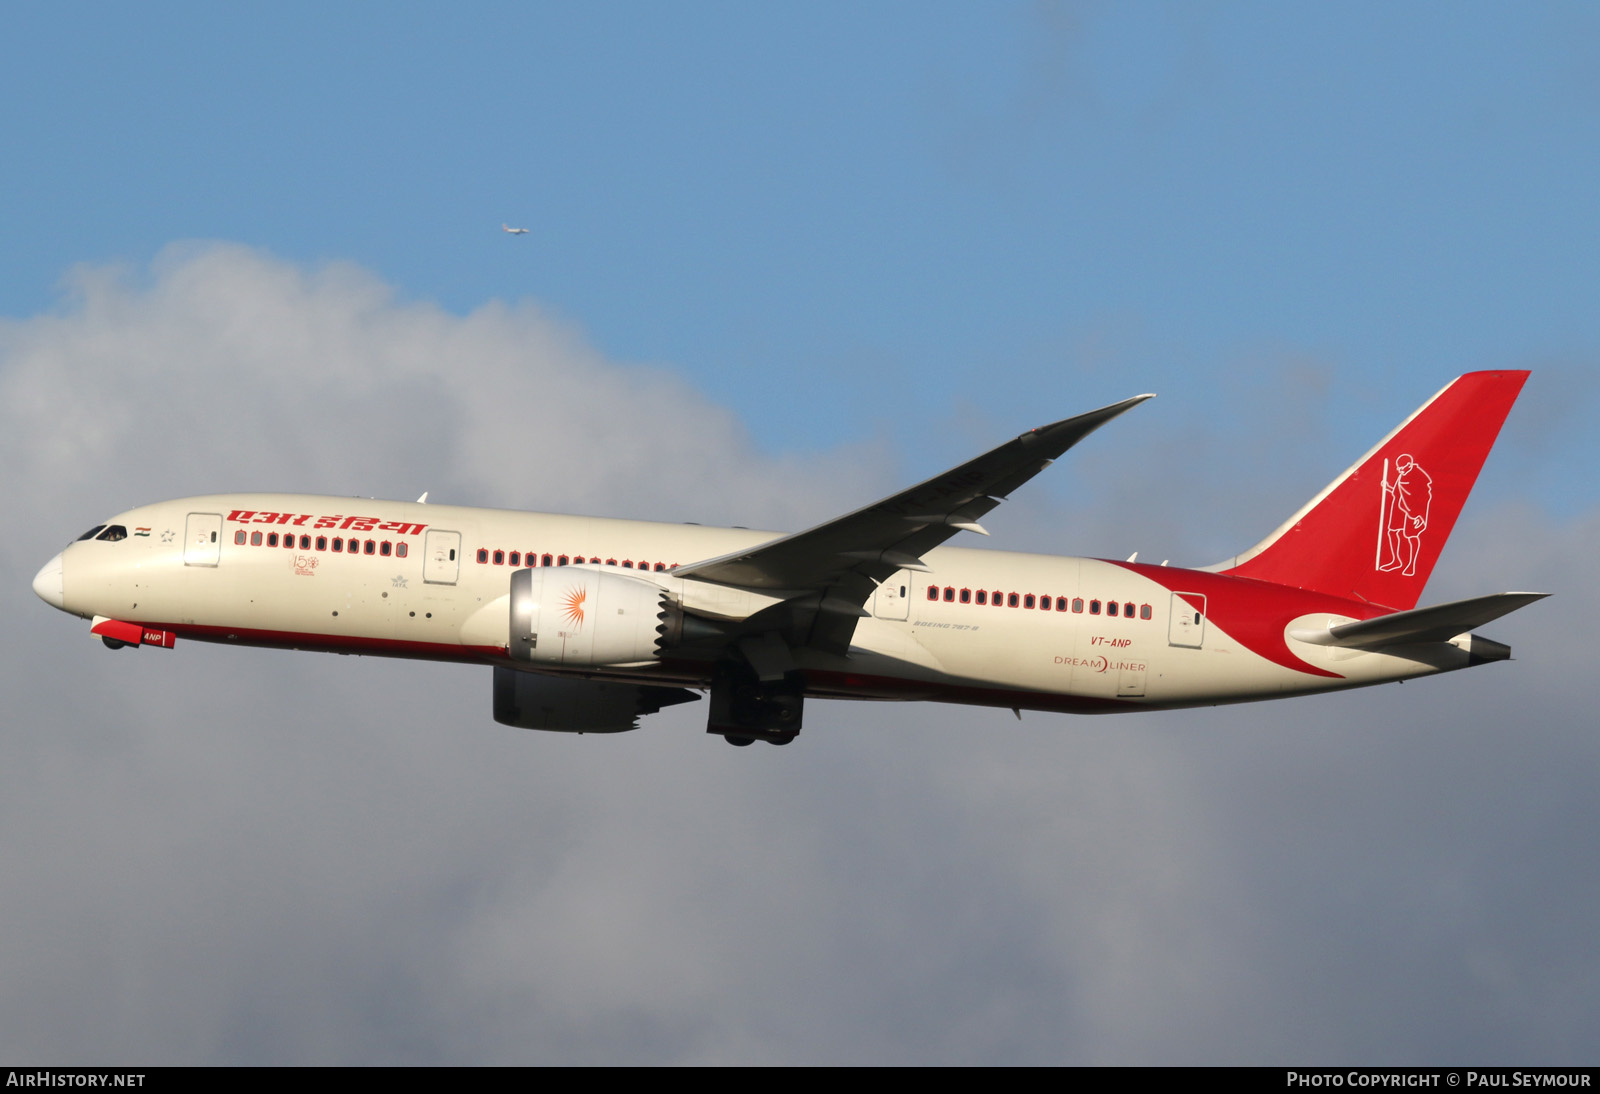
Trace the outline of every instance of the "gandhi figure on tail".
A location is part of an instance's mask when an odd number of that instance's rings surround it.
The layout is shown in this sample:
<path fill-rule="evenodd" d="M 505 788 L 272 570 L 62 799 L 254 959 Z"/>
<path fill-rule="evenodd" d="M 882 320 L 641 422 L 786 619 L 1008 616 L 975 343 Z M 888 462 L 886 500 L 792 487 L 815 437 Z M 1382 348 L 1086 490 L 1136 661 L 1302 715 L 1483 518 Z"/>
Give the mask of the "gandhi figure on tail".
<path fill-rule="evenodd" d="M 1421 535 L 1427 527 L 1432 496 L 1432 479 L 1410 454 L 1403 454 L 1396 459 L 1394 480 L 1384 485 L 1385 529 L 1387 553 L 1378 568 L 1383 571 L 1401 570 L 1407 576 L 1414 575 L 1421 548 Z"/>

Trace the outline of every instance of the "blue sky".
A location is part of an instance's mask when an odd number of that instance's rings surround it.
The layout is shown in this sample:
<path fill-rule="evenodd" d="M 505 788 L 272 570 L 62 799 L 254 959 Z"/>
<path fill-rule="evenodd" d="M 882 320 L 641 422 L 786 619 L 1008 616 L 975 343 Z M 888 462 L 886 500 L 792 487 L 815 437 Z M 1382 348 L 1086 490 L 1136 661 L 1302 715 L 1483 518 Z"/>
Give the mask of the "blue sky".
<path fill-rule="evenodd" d="M 121 260 L 141 267 L 172 240 L 232 239 L 296 262 L 356 261 L 410 295 L 464 313 L 488 300 L 532 298 L 575 323 L 611 357 L 668 364 L 747 417 L 771 449 L 806 449 L 885 432 L 900 451 L 921 455 L 923 424 L 976 408 L 1005 428 L 1153 387 L 1170 397 L 1156 415 L 1220 413 L 1266 358 L 1305 357 L 1339 378 L 1335 400 L 1371 397 L 1377 418 L 1464 369 L 1568 361 L 1594 349 L 1598 85 L 1587 64 L 1600 19 L 1585 5 L 833 5 L 514 5 L 477 5 L 447 19 L 432 5 L 16 9 L 9 16 L 0 119 L 8 147 L 0 308 L 17 317 L 56 306 L 60 275 L 75 262 Z M 531 228 L 520 240 L 493 232 L 502 220 Z"/>
<path fill-rule="evenodd" d="M 17 519 L 4 545 L 8 730 L 0 744 L 0 875 L 13 880 L 0 931 L 0 1058 L 177 1062 L 1594 1062 L 1600 999 L 1591 925 L 1600 816 L 1589 645 L 1595 611 L 1600 351 L 1600 9 L 1580 4 L 621 4 L 21 5 L 6 10 L 0 50 L 0 466 Z M 1040 423 L 1147 390 L 1162 396 L 1099 433 L 985 521 L 993 546 L 1207 563 L 1250 545 L 1457 373 L 1499 367 L 1535 370 L 1428 592 L 1431 601 L 1524 587 L 1557 594 L 1492 628 L 1519 659 L 1446 679 L 1283 704 L 1098 720 L 887 704 L 811 704 L 804 737 L 788 750 L 711 748 L 700 712 L 677 708 L 612 741 L 510 732 L 489 723 L 488 680 L 468 669 L 202 647 L 111 655 L 31 596 L 28 578 L 71 534 L 140 501 L 235 489 L 304 490 L 793 528 L 847 510 Z"/>

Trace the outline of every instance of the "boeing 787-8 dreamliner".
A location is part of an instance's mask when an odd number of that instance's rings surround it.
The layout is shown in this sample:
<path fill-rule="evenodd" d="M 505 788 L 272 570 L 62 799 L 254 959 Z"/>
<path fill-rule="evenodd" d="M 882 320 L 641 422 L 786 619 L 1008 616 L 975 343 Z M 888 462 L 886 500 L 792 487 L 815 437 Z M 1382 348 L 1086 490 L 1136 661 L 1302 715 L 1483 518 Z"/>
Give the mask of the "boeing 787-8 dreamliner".
<path fill-rule="evenodd" d="M 1393 681 L 1507 659 L 1510 648 L 1471 631 L 1544 595 L 1506 592 L 1418 609 L 1421 593 L 1527 372 L 1470 373 L 1453 381 L 1258 545 L 1218 564 L 1197 569 L 945 546 L 962 531 L 987 535 L 978 521 L 1061 454 L 1149 396 L 1139 396 L 1031 431 L 942 475 L 797 534 L 279 493 L 192 497 L 130 509 L 90 529 L 39 570 L 33 589 L 50 605 L 87 619 L 107 647 L 172 646 L 177 639 L 483 664 L 492 668 L 494 719 L 529 729 L 608 733 L 636 728 L 641 716 L 709 694 L 708 731 L 738 745 L 790 742 L 801 728 L 804 699 L 917 700 L 1080 714 L 1186 707 L 1276 698 Z"/>

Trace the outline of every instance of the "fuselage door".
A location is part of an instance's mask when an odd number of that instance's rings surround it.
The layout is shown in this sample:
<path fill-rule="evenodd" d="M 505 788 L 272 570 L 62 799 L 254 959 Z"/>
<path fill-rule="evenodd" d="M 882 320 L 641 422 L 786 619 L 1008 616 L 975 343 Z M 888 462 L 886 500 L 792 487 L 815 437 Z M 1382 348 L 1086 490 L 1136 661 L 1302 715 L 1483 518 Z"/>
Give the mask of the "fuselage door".
<path fill-rule="evenodd" d="M 891 577 L 879 585 L 874 595 L 872 610 L 875 617 L 886 620 L 906 620 L 908 616 L 911 588 L 910 575 L 906 570 L 895 571 Z"/>
<path fill-rule="evenodd" d="M 1169 644 L 1177 647 L 1202 648 L 1205 620 L 1206 598 L 1204 594 L 1174 592 L 1171 597 L 1169 624 Z"/>
<path fill-rule="evenodd" d="M 184 555 L 184 565 L 189 566 L 216 567 L 219 563 L 223 517 L 219 514 L 191 513 L 187 515 Z"/>
<path fill-rule="evenodd" d="M 461 536 L 459 532 L 430 529 L 425 534 L 424 582 L 432 584 L 455 584 L 459 576 Z"/>

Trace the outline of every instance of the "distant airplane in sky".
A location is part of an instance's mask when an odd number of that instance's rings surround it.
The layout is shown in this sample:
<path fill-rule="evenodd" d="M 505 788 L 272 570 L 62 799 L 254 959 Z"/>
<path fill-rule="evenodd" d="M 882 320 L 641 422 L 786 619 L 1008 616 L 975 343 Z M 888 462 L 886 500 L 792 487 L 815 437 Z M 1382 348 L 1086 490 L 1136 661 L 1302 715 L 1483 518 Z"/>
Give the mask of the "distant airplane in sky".
<path fill-rule="evenodd" d="M 1377 684 L 1509 659 L 1510 647 L 1470 632 L 1545 595 L 1507 592 L 1417 609 L 1418 600 L 1527 372 L 1470 373 L 1452 382 L 1268 537 L 1243 553 L 1203 569 L 945 547 L 961 530 L 988 535 L 977 522 L 1052 461 L 1147 394 L 1030 431 L 960 466 L 869 506 L 795 534 L 304 495 L 238 494 L 183 499 L 129 510 L 93 527 L 39 570 L 32 587 L 49 605 L 85 618 L 107 646 L 172 646 L 179 637 L 230 644 L 478 663 L 492 667 L 494 719 L 528 729 L 608 733 L 636 728 L 638 717 L 709 693 L 708 731 L 738 745 L 795 738 L 806 698 L 934 701 L 1066 713 L 1106 713 L 1233 703 Z"/>
<path fill-rule="evenodd" d="M 511 234 L 528 234 L 529 230 L 525 228 L 519 227 L 513 228 L 503 222 L 502 227 L 504 232 Z"/>

